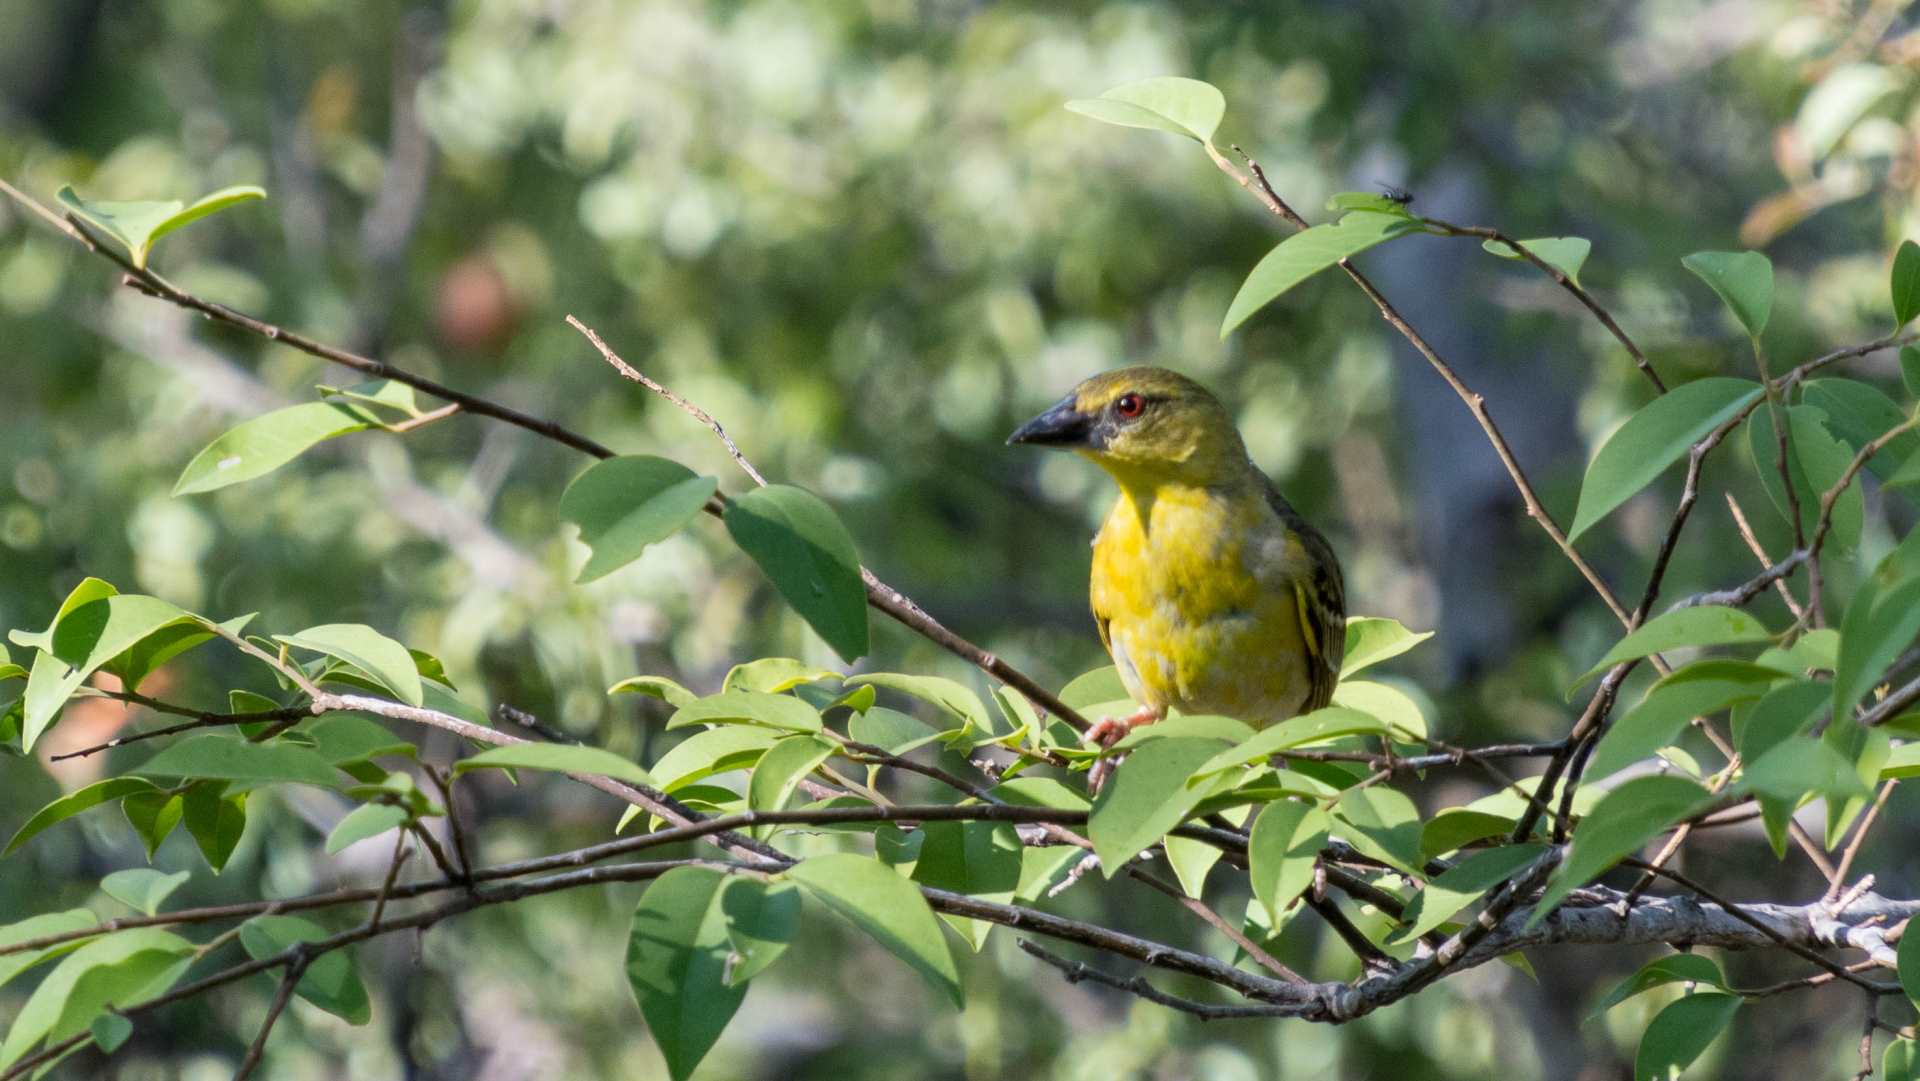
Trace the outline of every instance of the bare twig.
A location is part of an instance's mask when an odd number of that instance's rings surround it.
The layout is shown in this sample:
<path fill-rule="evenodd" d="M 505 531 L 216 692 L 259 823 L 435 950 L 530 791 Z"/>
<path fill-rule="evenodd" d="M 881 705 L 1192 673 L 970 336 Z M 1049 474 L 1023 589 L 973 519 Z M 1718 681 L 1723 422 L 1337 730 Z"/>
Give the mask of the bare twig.
<path fill-rule="evenodd" d="M 245 1081 L 261 1061 L 267 1040 L 274 1025 L 289 1003 L 295 988 L 308 966 L 307 958 L 302 953 L 289 963 L 256 1036 L 234 1074 L 234 1081 Z"/>

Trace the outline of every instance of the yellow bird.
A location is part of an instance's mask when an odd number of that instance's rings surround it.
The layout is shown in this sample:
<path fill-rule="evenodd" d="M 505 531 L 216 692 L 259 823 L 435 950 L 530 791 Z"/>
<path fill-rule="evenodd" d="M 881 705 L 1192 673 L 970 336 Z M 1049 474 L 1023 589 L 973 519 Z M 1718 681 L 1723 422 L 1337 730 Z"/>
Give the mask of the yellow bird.
<path fill-rule="evenodd" d="M 1342 575 L 1336 556 L 1322 535 L 1300 516 L 1252 461 L 1227 409 L 1210 391 L 1182 375 L 1157 367 L 1129 367 L 1094 376 L 1010 436 L 1008 442 L 1071 449 L 1099 465 L 1117 482 L 1120 494 L 1093 543 L 1090 601 L 1099 632 L 1127 690 L 1141 708 L 1129 716 L 1099 720 L 1087 734 L 1090 741 L 1108 747 L 1136 726 L 1163 719 L 1170 707 L 1184 714 L 1222 714 L 1262 727 L 1326 705 L 1334 691 L 1344 650 L 1345 613 Z"/>

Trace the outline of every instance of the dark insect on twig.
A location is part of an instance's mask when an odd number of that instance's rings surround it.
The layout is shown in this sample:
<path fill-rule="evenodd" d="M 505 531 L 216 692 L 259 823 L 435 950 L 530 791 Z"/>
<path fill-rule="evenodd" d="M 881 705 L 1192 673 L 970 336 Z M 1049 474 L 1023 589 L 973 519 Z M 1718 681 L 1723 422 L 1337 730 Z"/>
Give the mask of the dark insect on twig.
<path fill-rule="evenodd" d="M 1381 196 L 1391 202 L 1404 206 L 1410 205 L 1414 200 L 1415 196 L 1412 192 L 1404 188 L 1378 181 L 1381 187 Z"/>

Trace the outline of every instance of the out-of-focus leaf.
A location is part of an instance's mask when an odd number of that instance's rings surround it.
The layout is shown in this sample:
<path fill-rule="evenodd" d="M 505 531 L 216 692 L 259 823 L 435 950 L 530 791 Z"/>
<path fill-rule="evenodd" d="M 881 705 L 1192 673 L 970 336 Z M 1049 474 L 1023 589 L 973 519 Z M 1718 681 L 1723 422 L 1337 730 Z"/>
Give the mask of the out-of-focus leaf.
<path fill-rule="evenodd" d="M 335 854 L 360 841 L 380 835 L 405 824 L 409 817 L 407 809 L 399 805 L 378 803 L 369 803 L 358 807 L 343 818 L 328 835 L 324 850 L 329 854 Z"/>
<path fill-rule="evenodd" d="M 189 872 L 183 871 L 167 874 L 148 868 L 137 868 L 109 873 L 100 881 L 100 888 L 108 895 L 149 916 L 154 916 L 168 897 L 191 877 Z"/>
<path fill-rule="evenodd" d="M 39 938 L 82 931 L 97 925 L 100 921 L 90 910 L 72 909 L 38 915 L 0 927 L 0 947 L 10 947 Z M 16 976 L 42 962 L 69 953 L 91 940 L 83 938 L 58 945 L 0 955 L 0 986 L 4 986 Z"/>
<path fill-rule="evenodd" d="M 1794 122 L 1793 129 L 1801 148 L 1812 162 L 1818 162 L 1827 157 L 1856 123 L 1881 100 L 1904 85 L 1904 80 L 1886 68 L 1872 63 L 1856 62 L 1835 67 L 1821 78 L 1803 100 Z"/>
<path fill-rule="evenodd" d="M 623 456 L 595 462 L 563 491 L 559 504 L 560 517 L 580 528 L 580 538 L 592 552 L 575 581 L 583 583 L 598 579 L 637 559 L 646 547 L 675 533 L 700 512 L 719 487 L 716 477 L 697 475 L 675 461 L 653 456 Z"/>
<path fill-rule="evenodd" d="M 723 519 L 736 544 L 756 562 L 788 603 L 842 658 L 850 662 L 867 652 L 869 637 L 865 587 L 852 538 L 832 508 L 811 493 L 787 485 L 771 485 L 754 489 L 728 502 Z"/>
<path fill-rule="evenodd" d="M 1586 470 L 1569 539 L 1576 540 L 1600 519 L 1659 477 L 1662 472 L 1685 456 L 1693 444 L 1756 400 L 1763 390 L 1753 381 L 1728 377 L 1709 377 L 1676 387 L 1642 407 L 1605 441 Z"/>
<path fill-rule="evenodd" d="M 1064 106 L 1069 110 L 1110 124 L 1164 131 L 1209 143 L 1224 115 L 1225 99 L 1219 90 L 1208 83 L 1182 77 L 1156 77 L 1123 84 L 1105 91 L 1098 98 L 1070 100 Z"/>

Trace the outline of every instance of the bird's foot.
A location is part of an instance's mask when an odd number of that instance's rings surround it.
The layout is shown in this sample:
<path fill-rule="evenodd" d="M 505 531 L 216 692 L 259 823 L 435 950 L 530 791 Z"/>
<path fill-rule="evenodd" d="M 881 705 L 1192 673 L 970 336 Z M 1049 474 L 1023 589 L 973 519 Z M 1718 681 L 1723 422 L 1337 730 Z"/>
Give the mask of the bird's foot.
<path fill-rule="evenodd" d="M 1137 727 L 1155 722 L 1164 718 L 1164 710 L 1144 705 L 1133 713 L 1122 717 L 1107 717 L 1093 724 L 1084 735 L 1088 744 L 1104 748 L 1111 748 Z M 1089 789 L 1097 793 L 1119 764 L 1120 757 L 1103 757 L 1095 761 L 1089 772 Z"/>

